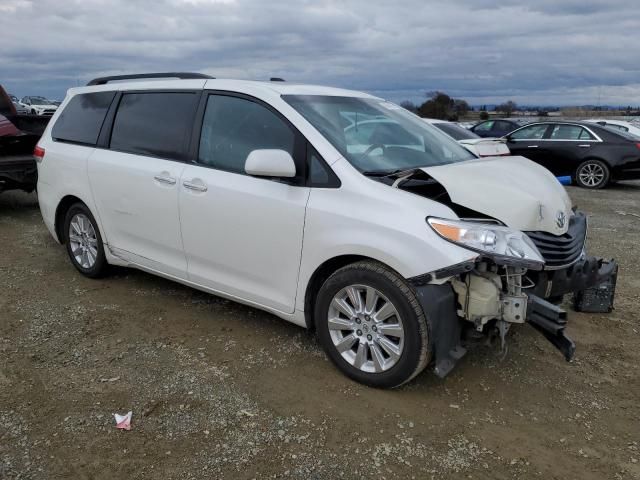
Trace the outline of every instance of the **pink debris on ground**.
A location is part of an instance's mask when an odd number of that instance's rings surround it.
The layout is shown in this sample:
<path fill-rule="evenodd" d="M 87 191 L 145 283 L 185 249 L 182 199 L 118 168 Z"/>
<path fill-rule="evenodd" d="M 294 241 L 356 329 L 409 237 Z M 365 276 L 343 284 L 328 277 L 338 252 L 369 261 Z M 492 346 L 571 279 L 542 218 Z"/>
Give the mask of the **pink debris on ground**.
<path fill-rule="evenodd" d="M 131 427 L 132 411 L 130 411 L 125 415 L 113 414 L 116 422 L 116 428 L 120 429 L 129 430 L 131 429 Z"/>

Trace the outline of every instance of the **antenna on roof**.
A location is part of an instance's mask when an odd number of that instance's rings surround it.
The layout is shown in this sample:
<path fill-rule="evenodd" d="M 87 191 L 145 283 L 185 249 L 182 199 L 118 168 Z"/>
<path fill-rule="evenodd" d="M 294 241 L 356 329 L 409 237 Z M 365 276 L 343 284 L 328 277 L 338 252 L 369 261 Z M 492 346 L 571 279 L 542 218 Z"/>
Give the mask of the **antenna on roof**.
<path fill-rule="evenodd" d="M 284 82 L 286 81 L 282 78 L 278 77 L 272 77 L 271 76 L 270 81 L 275 82 Z"/>

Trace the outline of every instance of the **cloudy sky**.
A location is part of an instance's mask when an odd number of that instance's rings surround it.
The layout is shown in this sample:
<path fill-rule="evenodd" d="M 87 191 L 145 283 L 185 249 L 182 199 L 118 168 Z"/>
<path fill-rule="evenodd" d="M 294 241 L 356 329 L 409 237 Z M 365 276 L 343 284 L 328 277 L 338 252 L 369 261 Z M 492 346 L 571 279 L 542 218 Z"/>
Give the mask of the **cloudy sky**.
<path fill-rule="evenodd" d="M 442 1 L 420 0 L 308 0 L 0 0 L 0 83 L 16 95 L 39 94 L 61 99 L 67 89 L 101 75 L 161 71 L 198 71 L 221 77 L 264 79 L 277 75 L 290 81 L 325 84 L 367 91 L 399 102 L 406 99 L 421 103 L 426 91 L 441 90 L 475 104 L 494 103 L 510 99 L 522 104 L 640 104 L 640 6 L 637 0 L 456 0 Z"/>

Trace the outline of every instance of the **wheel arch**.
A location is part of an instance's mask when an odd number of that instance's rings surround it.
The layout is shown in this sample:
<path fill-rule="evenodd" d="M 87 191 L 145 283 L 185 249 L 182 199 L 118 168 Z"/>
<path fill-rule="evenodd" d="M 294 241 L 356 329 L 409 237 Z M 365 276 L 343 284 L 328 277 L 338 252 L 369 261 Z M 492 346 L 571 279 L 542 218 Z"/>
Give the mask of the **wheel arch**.
<path fill-rule="evenodd" d="M 583 163 L 587 161 L 594 160 L 595 160 L 599 161 L 603 163 L 611 170 L 612 168 L 611 162 L 602 157 L 594 155 L 589 155 L 582 160 L 578 166 L 578 167 Z M 576 169 L 577 171 L 577 166 Z"/>
<path fill-rule="evenodd" d="M 315 329 L 315 320 L 314 316 L 316 297 L 315 293 L 317 293 L 327 279 L 336 271 L 350 264 L 365 260 L 369 260 L 379 263 L 399 274 L 395 269 L 375 258 L 363 255 L 353 254 L 346 254 L 333 257 L 325 261 L 315 269 L 308 282 L 305 289 L 304 302 L 304 316 L 307 329 Z"/>
<path fill-rule="evenodd" d="M 61 244 L 65 244 L 65 237 L 63 229 L 64 224 L 64 220 L 67 212 L 71 206 L 77 203 L 82 203 L 89 208 L 86 202 L 74 195 L 66 195 L 61 199 L 56 208 L 55 217 L 55 222 L 54 224 L 55 232 Z"/>

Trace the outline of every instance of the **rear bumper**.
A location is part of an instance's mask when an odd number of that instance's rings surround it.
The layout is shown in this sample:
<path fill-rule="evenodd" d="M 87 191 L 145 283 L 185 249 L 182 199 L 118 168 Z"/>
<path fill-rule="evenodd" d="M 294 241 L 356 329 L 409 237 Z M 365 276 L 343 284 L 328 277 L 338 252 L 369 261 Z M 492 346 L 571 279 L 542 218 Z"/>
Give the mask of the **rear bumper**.
<path fill-rule="evenodd" d="M 31 155 L 21 155 L 19 156 L 14 156 L 0 157 L 0 192 L 5 190 L 18 189 L 30 192 L 36 188 L 37 180 L 37 168 L 35 160 Z"/>
<path fill-rule="evenodd" d="M 613 167 L 612 172 L 612 180 L 631 180 L 640 179 L 640 160 L 636 160 L 618 165 Z"/>
<path fill-rule="evenodd" d="M 40 180 L 38 183 L 37 193 L 38 197 L 38 202 L 43 220 L 47 228 L 57 243 L 61 243 L 56 231 L 55 218 L 56 210 L 60 200 L 55 191 L 49 184 Z"/>

